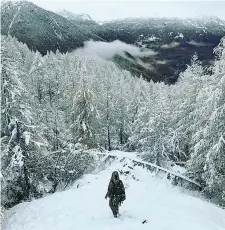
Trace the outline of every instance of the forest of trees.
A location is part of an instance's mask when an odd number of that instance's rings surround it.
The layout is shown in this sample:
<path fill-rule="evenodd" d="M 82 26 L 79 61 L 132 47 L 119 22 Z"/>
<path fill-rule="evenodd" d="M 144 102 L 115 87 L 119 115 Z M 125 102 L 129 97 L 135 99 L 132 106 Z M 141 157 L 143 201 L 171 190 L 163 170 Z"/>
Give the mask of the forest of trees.
<path fill-rule="evenodd" d="M 141 152 L 145 160 L 161 166 L 165 165 L 167 161 L 180 162 L 185 162 L 188 176 L 201 184 L 205 195 L 221 205 L 225 205 L 225 37 L 215 49 L 215 62 L 211 67 L 206 69 L 202 67 L 197 54 L 192 57 L 191 63 L 180 76 L 178 82 L 174 85 L 169 86 L 162 83 L 147 82 L 141 78 L 134 77 L 127 71 L 119 69 L 114 63 L 94 57 L 77 55 L 73 53 L 62 54 L 58 52 L 43 56 L 39 53 L 30 51 L 27 46 L 19 42 L 14 38 L 2 36 L 1 113 L 1 159 L 2 173 L 1 177 L 2 203 L 3 207 L 10 207 L 22 201 L 40 197 L 44 194 L 65 188 L 76 180 L 90 167 L 94 167 L 94 157 L 85 150 L 94 148 L 110 150 L 117 149 Z"/>

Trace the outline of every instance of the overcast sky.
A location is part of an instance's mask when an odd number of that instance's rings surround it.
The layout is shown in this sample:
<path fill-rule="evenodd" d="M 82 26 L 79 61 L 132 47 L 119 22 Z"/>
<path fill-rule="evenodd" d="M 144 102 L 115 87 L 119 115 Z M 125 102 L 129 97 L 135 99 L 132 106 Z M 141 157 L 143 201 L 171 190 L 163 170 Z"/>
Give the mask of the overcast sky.
<path fill-rule="evenodd" d="M 30 0 L 34 3 L 44 8 L 49 10 L 54 11 L 65 9 L 78 14 L 85 13 L 89 14 L 94 20 L 99 21 L 103 21 L 115 19 L 119 18 L 134 17 L 149 17 L 153 16 L 170 17 L 193 17 L 206 15 L 209 16 L 217 16 L 225 20 L 225 1 L 186 1 L 182 0 L 176 1 L 159 1 L 143 0 L 137 1 L 120 0 L 122 1 L 116 0 L 112 1 L 108 0 L 84 0 L 80 1 L 76 0 Z"/>

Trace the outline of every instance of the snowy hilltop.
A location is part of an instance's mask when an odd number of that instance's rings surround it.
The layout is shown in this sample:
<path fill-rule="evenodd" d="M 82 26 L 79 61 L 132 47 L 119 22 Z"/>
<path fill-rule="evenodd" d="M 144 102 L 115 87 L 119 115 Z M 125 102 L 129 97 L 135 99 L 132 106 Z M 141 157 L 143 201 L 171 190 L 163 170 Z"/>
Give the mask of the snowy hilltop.
<path fill-rule="evenodd" d="M 132 161 L 121 157 L 110 160 L 106 156 L 101 158 L 103 169 L 91 174 L 86 174 L 73 185 L 70 189 L 47 196 L 43 198 L 26 203 L 19 204 L 6 213 L 6 218 L 3 224 L 3 230 L 72 230 L 70 229 L 83 230 L 89 229 L 96 230 L 135 230 L 148 229 L 161 230 L 165 229 L 170 230 L 221 230 L 225 229 L 225 211 L 197 197 L 193 196 L 183 189 L 177 187 L 173 187 L 170 182 L 165 176 L 157 176 L 141 166 L 135 166 Z M 111 174 L 114 170 L 118 171 L 125 186 L 127 198 L 120 208 L 120 218 L 114 219 L 108 206 L 108 202 L 104 198 Z M 121 156 L 122 152 L 110 152 L 115 156 Z"/>
<path fill-rule="evenodd" d="M 90 15 L 86 14 L 75 14 L 69 11 L 64 9 L 65 10 L 57 11 L 56 13 L 64 17 L 69 20 L 81 20 L 88 21 L 92 21 L 92 19 Z"/>

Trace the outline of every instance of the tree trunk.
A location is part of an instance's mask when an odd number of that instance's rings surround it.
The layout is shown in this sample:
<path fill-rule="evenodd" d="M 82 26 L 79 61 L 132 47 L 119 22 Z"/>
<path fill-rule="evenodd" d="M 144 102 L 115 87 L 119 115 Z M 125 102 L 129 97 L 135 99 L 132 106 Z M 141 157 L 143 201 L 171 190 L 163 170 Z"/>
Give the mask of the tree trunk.
<path fill-rule="evenodd" d="M 29 201 L 30 197 L 30 187 L 31 189 L 29 181 L 28 170 L 25 163 L 25 159 L 24 161 L 24 168 L 23 166 L 24 170 L 24 174 L 25 186 L 25 196 Z"/>
<path fill-rule="evenodd" d="M 107 97 L 107 119 L 106 117 L 107 121 L 107 132 L 108 146 L 108 150 L 111 151 L 111 141 L 110 132 L 109 117 L 109 107 L 108 94 Z"/>

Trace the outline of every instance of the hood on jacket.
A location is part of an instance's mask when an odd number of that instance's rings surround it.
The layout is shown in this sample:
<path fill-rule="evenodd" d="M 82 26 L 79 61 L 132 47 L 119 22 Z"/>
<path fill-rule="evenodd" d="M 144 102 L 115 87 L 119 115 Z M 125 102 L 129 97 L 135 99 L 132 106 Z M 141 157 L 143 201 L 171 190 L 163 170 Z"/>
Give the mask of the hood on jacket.
<path fill-rule="evenodd" d="M 119 173 L 116 171 L 115 170 L 112 174 L 111 179 L 114 183 L 118 182 L 119 180 Z"/>

